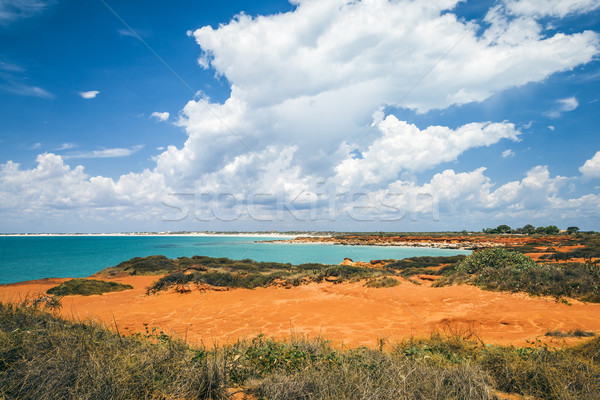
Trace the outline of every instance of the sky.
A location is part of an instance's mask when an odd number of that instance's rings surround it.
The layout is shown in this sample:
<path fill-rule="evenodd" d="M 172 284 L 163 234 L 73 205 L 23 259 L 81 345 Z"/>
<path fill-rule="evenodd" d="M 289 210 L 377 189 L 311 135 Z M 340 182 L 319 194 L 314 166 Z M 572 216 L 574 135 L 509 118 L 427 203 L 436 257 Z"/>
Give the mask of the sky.
<path fill-rule="evenodd" d="M 600 0 L 392 1 L 385 0 L 199 1 L 133 1 L 0 0 L 0 233 L 74 232 L 331 230 L 344 231 L 418 231 L 479 230 L 505 223 L 516 228 L 527 224 L 600 230 Z"/>

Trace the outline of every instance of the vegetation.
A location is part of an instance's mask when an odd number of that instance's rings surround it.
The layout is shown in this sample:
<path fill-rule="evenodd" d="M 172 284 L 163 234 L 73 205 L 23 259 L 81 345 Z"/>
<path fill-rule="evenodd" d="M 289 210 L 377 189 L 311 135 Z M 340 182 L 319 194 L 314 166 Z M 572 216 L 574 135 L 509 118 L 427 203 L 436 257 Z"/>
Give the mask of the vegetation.
<path fill-rule="evenodd" d="M 386 265 L 386 268 L 392 269 L 398 271 L 401 276 L 408 277 L 419 274 L 441 275 L 449 271 L 453 271 L 458 263 L 465 259 L 466 256 L 462 255 L 458 255 L 456 256 L 447 256 L 437 257 L 427 256 L 407 258 L 406 259 L 394 261 Z"/>
<path fill-rule="evenodd" d="M 558 350 L 536 341 L 525 347 L 509 347 L 485 345 L 458 337 L 434 334 L 428 339 L 410 339 L 394 345 L 381 339 L 379 349 L 335 347 L 321 339 L 295 338 L 289 341 L 278 341 L 261 336 L 223 347 L 193 348 L 163 333 L 151 332 L 125 337 L 92 323 L 83 324 L 65 321 L 37 309 L 28 305 L 0 304 L 0 397 L 7 399 L 70 399 L 91 398 L 131 399 L 135 398 L 228 399 L 233 392 L 244 392 L 260 399 L 435 399 L 495 399 L 497 391 L 542 399 L 574 398 L 591 399 L 600 398 L 600 337 L 574 347 Z"/>
<path fill-rule="evenodd" d="M 147 290 L 149 294 L 168 289 L 172 287 L 183 289 L 190 285 L 208 285 L 218 287 L 241 288 L 251 289 L 273 285 L 288 286 L 297 286 L 304 283 L 329 281 L 337 283 L 358 281 L 363 279 L 374 278 L 391 275 L 396 275 L 395 271 L 387 269 L 382 270 L 362 267 L 343 265 L 303 264 L 297 265 L 268 262 L 258 262 L 250 260 L 243 260 L 239 261 L 222 258 L 199 257 L 194 259 L 202 268 L 185 273 L 181 270 L 171 273 L 160 278 Z M 178 259 L 179 265 L 187 265 L 190 261 Z"/>
<path fill-rule="evenodd" d="M 172 260 L 162 255 L 154 255 L 156 256 L 140 257 L 136 257 L 121 263 L 114 267 L 109 267 L 97 273 L 100 275 L 105 274 L 114 275 L 118 273 L 126 273 L 130 275 L 154 275 L 172 272 L 173 271 L 179 269 L 179 266 Z"/>
<path fill-rule="evenodd" d="M 427 274 L 440 275 L 455 267 L 465 256 L 460 255 L 448 257 L 414 257 L 398 261 L 394 260 L 385 260 L 389 263 L 382 269 L 348 265 L 302 264 L 298 265 L 270 262 L 258 262 L 246 259 L 241 261 L 224 258 L 215 258 L 200 256 L 195 256 L 191 258 L 183 257 L 171 261 L 180 268 L 160 278 L 147 290 L 149 294 L 172 288 L 182 292 L 189 291 L 193 285 L 200 287 L 206 285 L 221 287 L 254 289 L 273 285 L 288 286 L 297 286 L 304 283 L 329 281 L 334 283 L 351 282 L 368 279 L 370 287 L 384 287 L 399 282 L 391 277 L 396 276 L 408 277 L 418 274 Z M 159 271 L 164 270 L 159 264 L 154 267 Z"/>
<path fill-rule="evenodd" d="M 552 264 L 538 265 L 530 258 L 518 252 L 512 252 L 505 249 L 494 248 L 476 252 L 466 258 L 457 266 L 455 271 L 448 273 L 433 285 L 440 286 L 456 283 L 470 283 L 487 290 L 525 292 L 534 295 L 552 296 L 558 298 L 566 296 L 590 302 L 600 302 L 600 267 L 596 265 L 579 263 Z"/>
<path fill-rule="evenodd" d="M 150 338 L 121 337 L 98 325 L 67 322 L 33 308 L 20 305 L 0 304 L 0 397 L 6 399 L 132 399 L 169 398 L 225 398 L 223 361 L 212 357 L 195 358 L 197 353 L 179 341 Z"/>
<path fill-rule="evenodd" d="M 72 279 L 48 290 L 47 291 L 48 294 L 59 296 L 76 295 L 82 295 L 86 296 L 91 295 L 100 295 L 104 293 L 120 291 L 131 289 L 134 288 L 130 285 L 114 282 L 90 279 Z"/>
<path fill-rule="evenodd" d="M 561 233 L 558 227 L 554 225 L 550 225 L 546 227 L 537 227 L 537 228 L 530 224 L 527 224 L 521 228 L 512 229 L 510 226 L 503 224 L 493 228 L 486 228 L 482 230 L 483 233 L 492 234 L 520 234 L 531 235 L 535 234 L 542 235 L 555 235 Z M 573 234 L 579 231 L 579 227 L 569 227 L 566 233 Z"/>
<path fill-rule="evenodd" d="M 373 288 L 377 288 L 392 287 L 397 286 L 401 283 L 398 280 L 390 277 L 381 277 L 383 278 L 372 279 L 368 280 L 365 284 L 365 286 Z"/>

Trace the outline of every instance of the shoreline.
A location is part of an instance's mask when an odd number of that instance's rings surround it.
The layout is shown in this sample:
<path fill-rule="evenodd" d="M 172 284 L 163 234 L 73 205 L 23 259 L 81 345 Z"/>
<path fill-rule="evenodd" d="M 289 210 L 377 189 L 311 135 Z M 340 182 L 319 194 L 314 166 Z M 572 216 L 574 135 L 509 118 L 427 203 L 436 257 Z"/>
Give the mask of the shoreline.
<path fill-rule="evenodd" d="M 316 236 L 307 234 L 295 235 L 288 234 L 268 233 L 204 233 L 201 232 L 197 233 L 39 233 L 31 234 L 27 233 L 21 234 L 0 234 L 0 237 L 255 237 L 260 238 L 265 237 L 288 238 L 303 237 Z M 318 236 L 321 237 L 328 237 L 326 236 Z"/>
<path fill-rule="evenodd" d="M 426 243 L 427 242 L 418 243 L 411 242 L 387 243 L 371 243 L 367 244 L 355 243 L 329 242 L 312 241 L 308 242 L 298 241 L 291 239 L 289 240 L 257 241 L 256 243 L 281 244 L 302 245 L 340 246 L 359 247 L 390 247 L 413 248 L 417 247 L 420 248 L 425 248 L 449 250 L 459 250 L 470 251 L 481 247 L 474 247 L 457 246 L 454 244 Z"/>

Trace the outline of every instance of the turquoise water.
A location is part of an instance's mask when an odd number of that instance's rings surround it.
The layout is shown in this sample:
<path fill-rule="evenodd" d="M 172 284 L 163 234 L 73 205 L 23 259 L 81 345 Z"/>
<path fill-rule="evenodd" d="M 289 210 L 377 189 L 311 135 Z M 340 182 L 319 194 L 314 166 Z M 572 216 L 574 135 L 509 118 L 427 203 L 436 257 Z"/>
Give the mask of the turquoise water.
<path fill-rule="evenodd" d="M 278 244 L 256 243 L 257 240 L 274 240 L 255 237 L 233 237 L 229 236 L 211 237 L 133 236 L 43 236 L 41 237 L 0 237 L 0 284 L 50 277 L 86 277 L 108 266 L 114 266 L 120 262 L 137 256 L 164 255 L 170 258 L 198 255 L 236 259 L 248 258 L 259 261 L 287 262 L 296 264 L 312 262 L 330 264 L 338 264 L 346 257 L 359 261 L 368 261 L 372 259 L 399 259 L 417 256 L 434 256 L 467 254 L 471 251 L 415 248 L 369 246 L 338 246 L 315 244 Z"/>

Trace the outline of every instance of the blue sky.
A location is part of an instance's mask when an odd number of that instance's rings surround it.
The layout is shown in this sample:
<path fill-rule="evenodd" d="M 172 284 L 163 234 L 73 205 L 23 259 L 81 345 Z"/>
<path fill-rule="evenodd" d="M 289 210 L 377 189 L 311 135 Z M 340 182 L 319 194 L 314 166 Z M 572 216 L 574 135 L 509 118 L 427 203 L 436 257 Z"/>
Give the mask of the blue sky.
<path fill-rule="evenodd" d="M 90 1 L 0 0 L 0 230 L 4 232 L 72 232 L 192 230 L 389 230 L 406 231 L 479 229 L 501 223 L 570 226 L 597 230 L 600 214 L 600 132 L 600 2 L 591 0 L 405 1 L 366 0 L 354 2 L 332 0 L 196 2 L 160 2 Z"/>

